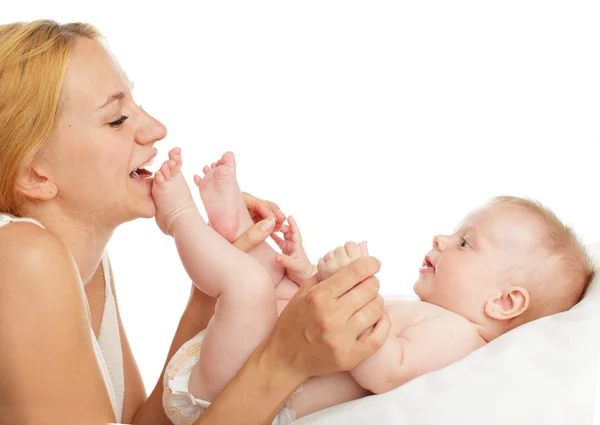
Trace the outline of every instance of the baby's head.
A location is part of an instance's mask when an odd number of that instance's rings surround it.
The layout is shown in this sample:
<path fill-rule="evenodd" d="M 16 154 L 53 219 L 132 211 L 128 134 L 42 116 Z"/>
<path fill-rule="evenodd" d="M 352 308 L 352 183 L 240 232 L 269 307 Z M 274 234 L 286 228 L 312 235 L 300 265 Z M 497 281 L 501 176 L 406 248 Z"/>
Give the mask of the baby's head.
<path fill-rule="evenodd" d="M 435 304 L 462 315 L 480 327 L 482 336 L 487 340 L 491 340 L 505 332 L 529 321 L 570 309 L 579 301 L 594 275 L 594 265 L 585 248 L 570 228 L 565 225 L 548 209 L 536 202 L 516 197 L 496 197 L 468 215 L 452 235 L 434 237 L 432 249 L 426 257 L 419 277 L 414 287 L 416 294 L 424 301 Z"/>

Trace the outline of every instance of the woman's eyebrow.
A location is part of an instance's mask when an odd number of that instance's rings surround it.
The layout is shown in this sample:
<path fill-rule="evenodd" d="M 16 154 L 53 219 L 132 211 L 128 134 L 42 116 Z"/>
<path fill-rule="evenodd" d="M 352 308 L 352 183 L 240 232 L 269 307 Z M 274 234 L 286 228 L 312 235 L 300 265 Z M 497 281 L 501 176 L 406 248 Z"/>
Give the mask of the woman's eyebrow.
<path fill-rule="evenodd" d="M 121 91 L 120 91 L 111 95 L 103 105 L 99 108 L 97 109 L 102 109 L 109 105 L 112 102 L 116 100 L 120 100 L 124 98 L 125 97 L 125 93 Z M 133 91 L 134 87 L 134 83 L 131 79 L 130 81 L 127 77 L 127 81 L 129 86 L 130 91 Z"/>
<path fill-rule="evenodd" d="M 116 100 L 120 100 L 124 98 L 125 97 L 125 93 L 120 91 L 109 96 L 108 100 L 98 109 L 102 109 L 109 105 L 112 102 Z"/>

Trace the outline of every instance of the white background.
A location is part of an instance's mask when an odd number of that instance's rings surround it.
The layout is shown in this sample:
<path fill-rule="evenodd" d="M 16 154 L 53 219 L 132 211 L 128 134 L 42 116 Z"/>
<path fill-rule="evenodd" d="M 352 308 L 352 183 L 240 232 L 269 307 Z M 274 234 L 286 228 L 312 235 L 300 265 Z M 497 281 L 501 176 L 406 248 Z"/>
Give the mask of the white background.
<path fill-rule="evenodd" d="M 160 162 L 172 146 L 182 146 L 187 179 L 228 150 L 236 152 L 241 189 L 279 203 L 285 213 L 296 216 L 310 257 L 313 261 L 347 240 L 368 240 L 370 252 L 383 262 L 380 276 L 383 294 L 411 294 L 418 267 L 436 232 L 450 232 L 465 213 L 492 196 L 506 194 L 534 197 L 552 208 L 588 242 L 600 240 L 597 162 L 600 152 L 600 4 L 596 1 L 403 1 L 298 1 L 262 1 L 164 2 L 153 7 L 150 2 L 99 2 L 84 6 L 64 1 L 11 2 L 3 6 L 0 23 L 47 18 L 61 22 L 86 21 L 96 25 L 107 37 L 111 48 L 135 85 L 134 95 L 144 108 L 166 124 L 170 134 L 158 145 Z M 122 316 L 148 392 L 156 381 L 191 286 L 170 239 L 159 231 L 153 220 L 138 220 L 120 227 L 109 244 Z"/>

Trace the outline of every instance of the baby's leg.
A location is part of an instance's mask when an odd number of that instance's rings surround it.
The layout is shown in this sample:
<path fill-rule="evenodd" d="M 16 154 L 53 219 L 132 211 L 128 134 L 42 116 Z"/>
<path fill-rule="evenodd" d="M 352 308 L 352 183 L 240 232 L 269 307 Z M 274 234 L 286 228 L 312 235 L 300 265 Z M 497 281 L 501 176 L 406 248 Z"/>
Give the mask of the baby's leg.
<path fill-rule="evenodd" d="M 276 320 L 276 301 L 272 281 L 258 261 L 234 247 L 205 223 L 196 206 L 180 169 L 182 162 L 179 149 L 174 149 L 169 154 L 170 158 L 155 175 L 152 191 L 157 208 L 156 220 L 162 231 L 173 236 L 184 267 L 196 286 L 207 294 L 218 299 L 214 315 L 208 326 L 199 361 L 194 368 L 190 382 L 190 390 L 196 397 L 211 401 L 237 372 L 257 345 L 267 336 Z"/>
<path fill-rule="evenodd" d="M 206 210 L 211 227 L 229 241 L 232 242 L 252 226 L 253 222 L 245 206 L 242 194 L 236 178 L 236 166 L 234 154 L 228 151 L 215 163 L 210 167 L 203 167 L 204 177 L 195 176 L 194 180 L 200 191 L 200 195 Z M 265 267 L 271 276 L 273 282 L 276 286 L 283 279 L 285 269 L 274 261 L 276 252 L 268 243 L 264 242 L 248 252 L 254 257 Z"/>

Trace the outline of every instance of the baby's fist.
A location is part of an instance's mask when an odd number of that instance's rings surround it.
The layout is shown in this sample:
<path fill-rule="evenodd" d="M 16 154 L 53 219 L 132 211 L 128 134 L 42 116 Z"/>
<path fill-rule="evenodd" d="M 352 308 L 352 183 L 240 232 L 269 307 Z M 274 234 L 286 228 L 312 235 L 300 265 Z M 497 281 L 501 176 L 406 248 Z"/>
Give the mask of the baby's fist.
<path fill-rule="evenodd" d="M 362 256 L 368 256 L 367 242 L 364 241 L 359 244 L 352 242 L 348 242 L 343 246 L 339 246 L 333 251 L 328 252 L 324 257 L 320 259 L 317 265 L 317 275 L 320 282 L 330 277 L 342 268 L 354 261 L 356 259 Z"/>

